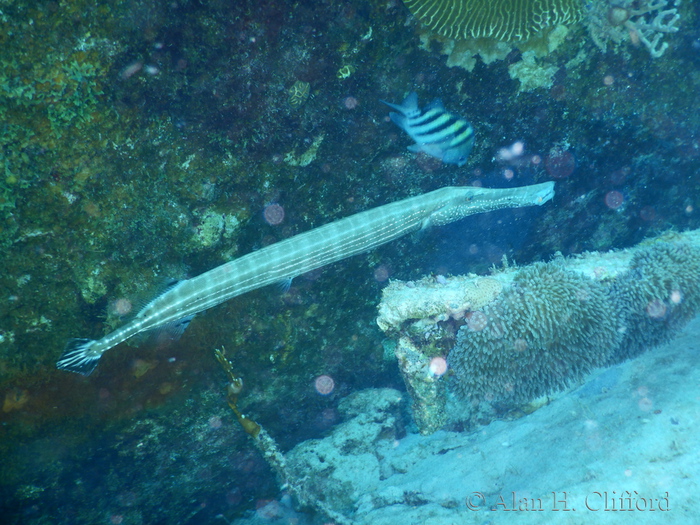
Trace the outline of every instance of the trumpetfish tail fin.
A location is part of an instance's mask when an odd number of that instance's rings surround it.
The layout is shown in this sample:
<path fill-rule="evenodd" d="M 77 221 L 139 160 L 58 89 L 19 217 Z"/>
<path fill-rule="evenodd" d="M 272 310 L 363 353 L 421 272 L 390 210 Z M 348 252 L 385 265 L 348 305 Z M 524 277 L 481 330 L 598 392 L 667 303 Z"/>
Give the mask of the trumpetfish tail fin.
<path fill-rule="evenodd" d="M 89 339 L 70 339 L 67 344 L 62 355 L 57 363 L 57 368 L 72 371 L 87 376 L 91 374 L 96 367 L 101 354 L 95 355 L 95 352 L 91 352 L 91 348 L 97 341 Z"/>

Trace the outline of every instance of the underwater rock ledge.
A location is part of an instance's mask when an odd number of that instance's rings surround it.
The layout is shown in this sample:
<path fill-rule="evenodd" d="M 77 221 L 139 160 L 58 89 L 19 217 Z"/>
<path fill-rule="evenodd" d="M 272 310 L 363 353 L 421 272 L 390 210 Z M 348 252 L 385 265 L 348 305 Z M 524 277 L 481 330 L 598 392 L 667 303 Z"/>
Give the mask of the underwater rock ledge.
<path fill-rule="evenodd" d="M 569 523 L 575 513 L 578 523 L 622 524 L 691 523 L 696 513 L 699 435 L 695 430 L 700 380 L 700 356 L 697 343 L 700 332 L 700 318 L 696 318 L 671 342 L 627 362 L 593 372 L 586 383 L 523 418 L 493 421 L 474 432 L 437 431 L 428 437 L 411 432 L 403 426 L 403 394 L 393 389 L 375 389 L 355 392 L 342 401 L 342 422 L 325 437 L 300 443 L 286 455 L 293 485 L 319 499 L 353 525 L 443 524 L 539 525 L 543 523 Z M 270 521 L 257 515 L 233 522 L 237 525 L 260 525 L 290 521 Z M 293 517 L 299 525 L 323 522 L 317 513 L 311 517 L 298 513 Z M 602 495 L 611 496 L 606 507 Z M 564 500 L 568 512 L 562 512 Z"/>
<path fill-rule="evenodd" d="M 410 395 L 414 420 L 421 434 L 429 434 L 447 425 L 458 428 L 486 422 L 527 405 L 579 382 L 594 368 L 616 364 L 670 339 L 697 314 L 700 304 L 700 230 L 682 233 L 669 232 L 628 249 L 603 253 L 588 253 L 523 267 L 506 267 L 485 278 L 473 275 L 436 279 L 429 276 L 417 282 L 393 281 L 383 292 L 377 323 L 392 339 L 392 347 Z M 448 362 L 447 374 L 434 364 Z"/>

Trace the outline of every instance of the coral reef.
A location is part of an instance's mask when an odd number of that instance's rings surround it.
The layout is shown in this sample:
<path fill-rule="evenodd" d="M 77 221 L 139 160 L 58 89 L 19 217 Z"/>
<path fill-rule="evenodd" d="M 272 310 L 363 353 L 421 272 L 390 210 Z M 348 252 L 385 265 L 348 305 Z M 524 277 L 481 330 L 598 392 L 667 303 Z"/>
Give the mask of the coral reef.
<path fill-rule="evenodd" d="M 529 51 L 522 54 L 522 60 L 509 66 L 508 72 L 511 78 L 519 80 L 520 84 L 520 91 L 531 91 L 538 88 L 550 88 L 553 83 L 553 78 L 558 69 L 555 65 L 538 64 L 534 53 Z"/>
<path fill-rule="evenodd" d="M 399 366 L 411 397 L 415 423 L 423 434 L 431 433 L 446 422 L 451 424 L 488 419 L 535 401 L 538 397 L 556 392 L 578 382 L 594 368 L 619 363 L 669 339 L 700 310 L 700 230 L 680 234 L 669 233 L 628 250 L 594 253 L 497 271 L 488 278 L 501 284 L 503 289 L 474 310 L 466 302 L 448 314 L 420 318 L 422 305 L 429 303 L 440 304 L 440 288 L 414 285 L 399 294 L 402 284 L 394 283 L 384 297 L 380 312 L 404 311 L 406 315 L 390 324 L 381 320 L 380 325 L 397 340 L 395 351 Z M 447 278 L 442 301 L 455 295 L 460 287 L 467 293 L 475 286 L 467 277 Z M 440 377 L 430 374 L 429 362 L 436 355 L 446 355 L 452 372 Z"/>
<path fill-rule="evenodd" d="M 678 32 L 678 23 L 681 17 L 678 11 L 680 0 L 623 0 L 612 2 L 608 0 L 599 0 L 592 2 L 586 18 L 586 23 L 591 37 L 595 43 L 603 52 L 607 51 L 609 41 L 617 46 L 623 42 L 629 42 L 636 45 L 641 43 L 648 51 L 652 58 L 660 58 L 669 47 L 669 43 L 662 40 L 666 34 Z"/>
<path fill-rule="evenodd" d="M 519 91 L 524 92 L 553 87 L 555 74 L 563 67 L 571 76 L 579 76 L 578 67 L 583 62 L 590 59 L 588 46 L 580 28 L 571 28 L 563 22 L 553 21 L 545 30 L 532 33 L 525 39 L 509 38 L 500 39 L 496 36 L 484 33 L 456 35 L 454 31 L 440 30 L 430 24 L 420 34 L 423 49 L 431 50 L 431 43 L 438 43 L 442 54 L 447 55 L 447 66 L 459 67 L 471 72 L 476 66 L 478 56 L 486 65 L 509 58 L 508 71 L 511 78 L 519 80 Z M 620 49 L 620 44 L 628 42 L 638 46 L 644 46 L 653 58 L 659 58 L 668 49 L 669 43 L 663 40 L 664 36 L 678 31 L 678 23 L 681 17 L 679 0 L 648 0 L 640 3 L 630 0 L 615 4 L 609 0 L 594 0 L 569 21 L 584 19 L 590 38 L 601 51 L 607 51 L 609 43 L 613 43 L 616 50 Z M 522 54 L 520 60 L 512 62 L 515 50 Z M 413 10 L 414 5 L 406 3 Z M 417 7 L 423 2 L 415 2 Z"/>
<path fill-rule="evenodd" d="M 445 402 L 445 382 L 440 380 L 442 374 L 435 374 L 431 369 L 432 356 L 426 355 L 425 348 L 419 348 L 407 337 L 403 336 L 398 339 L 394 352 L 400 370 L 411 399 L 411 407 L 413 418 L 421 434 L 431 434 L 443 426 L 446 421 L 444 406 Z"/>
<path fill-rule="evenodd" d="M 308 82 L 300 81 L 296 81 L 288 91 L 289 95 L 288 102 L 289 106 L 295 109 L 300 107 L 308 100 L 310 93 L 310 85 Z"/>
<path fill-rule="evenodd" d="M 583 4 L 577 0 L 457 0 L 403 0 L 407 7 L 421 22 L 431 29 L 444 36 L 457 39 L 474 38 L 490 38 L 504 41 L 525 40 L 546 29 L 561 24 L 574 23 L 581 19 L 583 12 Z"/>
<path fill-rule="evenodd" d="M 484 398 L 495 405 L 515 406 L 527 402 L 547 393 L 561 389 L 578 380 L 595 367 L 604 364 L 621 339 L 619 321 L 605 285 L 566 269 L 562 261 L 538 263 L 518 271 L 510 287 L 493 302 L 480 310 L 485 320 L 477 325 L 468 323 L 460 329 L 454 349 L 449 353 L 449 363 L 455 373 L 454 390 L 469 402 L 478 403 Z"/>
<path fill-rule="evenodd" d="M 697 398 L 700 393 L 700 356 L 697 351 L 700 319 L 695 319 L 676 340 L 631 362 L 595 372 L 586 383 L 522 418 L 496 420 L 471 432 L 444 430 L 427 437 L 413 433 L 402 434 L 389 427 L 383 436 L 361 434 L 359 429 L 370 417 L 374 428 L 377 417 L 395 418 L 395 411 L 381 409 L 386 391 L 370 390 L 355 399 L 364 403 L 341 424 L 346 433 L 372 438 L 373 447 L 360 440 L 344 440 L 334 433 L 313 443 L 313 447 L 297 446 L 288 455 L 313 454 L 313 460 L 304 463 L 301 472 L 309 489 L 332 508 L 341 509 L 355 525 L 440 524 L 541 524 L 544 516 L 561 514 L 564 491 L 570 495 L 568 509 L 586 509 L 592 514 L 602 507 L 599 486 L 627 477 L 634 486 L 630 499 L 616 499 L 615 510 L 597 522 L 620 523 L 620 509 L 642 509 L 633 522 L 656 525 L 659 515 L 671 517 L 669 510 L 694 508 L 697 491 L 698 466 L 695 460 L 700 444 L 700 435 L 696 430 Z M 238 522 L 234 525 L 266 525 L 265 515 L 258 514 Z M 317 516 L 297 516 L 299 525 L 320 523 Z M 552 486 L 563 496 L 558 506 L 552 501 Z M 337 484 L 336 472 L 346 472 L 342 488 Z M 673 491 L 668 499 L 665 484 L 672 478 Z M 635 493 L 658 497 L 634 500 Z M 513 520 L 514 511 L 523 518 Z M 489 489 L 475 492 L 474 486 Z M 576 494 L 592 495 L 585 500 Z"/>
<path fill-rule="evenodd" d="M 287 454 L 287 471 L 301 491 L 323 502 L 330 508 L 341 514 L 350 515 L 355 511 L 359 494 L 356 489 L 361 486 L 363 480 L 379 480 L 382 450 L 392 448 L 396 439 L 404 434 L 402 413 L 403 397 L 400 392 L 389 388 L 361 391 L 344 398 L 337 406 L 345 421 L 335 427 L 328 438 L 309 440 L 299 445 Z M 363 487 L 361 501 L 371 502 L 372 492 Z"/>
<path fill-rule="evenodd" d="M 326 503 L 315 494 L 308 492 L 304 486 L 302 476 L 295 477 L 294 473 L 287 465 L 287 459 L 276 441 L 263 427 L 247 416 L 241 413 L 238 407 L 238 397 L 243 388 L 243 380 L 233 371 L 233 363 L 225 357 L 224 349 L 216 349 L 214 353 L 218 361 L 227 374 L 229 381 L 227 388 L 227 401 L 241 427 L 253 440 L 256 447 L 261 453 L 266 461 L 275 472 L 278 478 L 278 483 L 289 491 L 297 500 L 299 504 L 305 507 L 310 507 L 320 512 L 340 525 L 351 525 L 349 521 L 344 519 L 342 515 L 336 512 Z"/>
<path fill-rule="evenodd" d="M 441 55 L 437 38 L 420 47 L 418 23 L 401 2 L 185 1 L 187 2 L 14 0 L 2 2 L 0 44 L 0 366 L 1 428 L 0 512 L 7 523 L 42 524 L 49 515 L 56 525 L 118 521 L 126 523 L 229 520 L 276 497 L 274 478 L 242 431 L 226 433 L 231 411 L 221 406 L 220 371 L 209 350 L 222 345 L 236 349 L 235 358 L 251 389 L 240 410 L 252 411 L 284 450 L 331 427 L 337 399 L 361 388 L 403 385 L 391 342 L 373 322 L 383 286 L 398 279 L 419 284 L 423 275 L 484 274 L 505 255 L 525 265 L 560 250 L 564 255 L 629 246 L 671 227 L 681 231 L 700 227 L 699 118 L 691 109 L 700 96 L 695 3 L 666 4 L 678 9 L 680 30 L 662 37 L 669 45 L 661 59 L 651 60 L 641 40 L 635 52 L 626 26 L 615 26 L 623 41 L 606 41 L 609 53 L 600 53 L 581 23 L 545 31 L 525 42 L 459 41 L 451 58 Z M 544 158 L 558 144 L 575 158 L 576 170 L 558 183 L 555 203 L 537 214 L 491 214 L 423 235 L 418 245 L 409 238 L 340 264 L 342 269 L 299 276 L 285 295 L 273 289 L 251 294 L 206 313 L 176 345 L 125 347 L 88 381 L 55 371 L 55 362 L 67 338 L 80 334 L 98 336 L 113 328 L 164 278 L 193 276 L 234 257 L 374 206 L 453 184 L 501 187 L 549 179 Z M 408 154 L 377 100 L 399 98 L 410 90 L 464 112 L 480 137 L 467 166 L 457 169 Z M 461 321 L 479 326 L 477 314 L 463 320 L 450 300 L 404 335 L 429 359 L 448 356 Z M 535 65 L 558 70 L 533 91 L 523 93 L 508 73 L 535 46 Z M 619 254 L 581 271 L 590 278 L 614 280 L 630 263 Z M 310 95 L 300 107 L 289 106 L 289 88 L 296 82 L 308 82 Z M 314 376 L 333 376 L 335 392 L 321 397 L 313 388 Z M 284 208 L 284 222 L 268 224 L 262 210 L 272 202 Z M 496 152 L 518 141 L 523 153 L 504 161 Z M 450 371 L 435 380 L 437 396 L 450 379 Z M 613 191 L 623 200 L 614 210 L 604 198 Z M 223 419 L 223 433 L 208 425 L 210 417 Z M 471 59 L 471 71 L 446 65 Z M 383 346 L 391 349 L 392 362 L 383 359 Z M 484 60 L 468 55 L 476 46 Z"/>
<path fill-rule="evenodd" d="M 463 40 L 457 40 L 425 31 L 420 33 L 422 49 L 429 50 L 433 42 L 439 44 L 441 53 L 447 56 L 447 66 L 452 67 L 458 67 L 470 72 L 474 70 L 478 56 L 485 65 L 504 60 L 514 51 L 519 51 L 523 53 L 523 59 L 509 66 L 509 73 L 512 78 L 521 80 L 521 91 L 530 91 L 538 87 L 550 87 L 554 68 L 556 69 L 551 58 L 545 59 L 561 47 L 569 33 L 569 29 L 563 25 L 558 25 L 524 42 L 505 42 L 490 38 L 471 38 Z"/>
<path fill-rule="evenodd" d="M 614 282 L 612 295 L 616 308 L 624 321 L 622 342 L 608 360 L 613 363 L 637 355 L 646 349 L 665 342 L 697 314 L 700 309 L 700 246 L 663 240 L 651 243 L 635 253 L 628 271 Z"/>
<path fill-rule="evenodd" d="M 399 329 L 405 321 L 413 319 L 429 320 L 433 323 L 446 320 L 451 317 L 456 318 L 462 317 L 465 311 L 478 310 L 495 299 L 501 291 L 503 285 L 500 281 L 487 277 L 464 276 L 452 278 L 448 280 L 439 280 L 432 277 L 426 277 L 416 282 L 393 281 L 383 289 L 383 300 L 379 307 L 377 323 L 383 331 L 390 332 Z M 422 291 L 418 298 L 415 291 L 417 287 Z M 424 326 L 416 326 L 419 331 Z"/>

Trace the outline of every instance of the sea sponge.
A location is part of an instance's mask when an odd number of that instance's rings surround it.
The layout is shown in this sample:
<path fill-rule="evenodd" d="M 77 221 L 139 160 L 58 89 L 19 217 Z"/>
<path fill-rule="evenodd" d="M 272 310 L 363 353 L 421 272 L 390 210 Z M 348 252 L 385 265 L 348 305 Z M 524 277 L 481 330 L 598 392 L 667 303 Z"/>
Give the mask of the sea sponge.
<path fill-rule="evenodd" d="M 452 383 L 453 390 L 472 403 L 493 402 L 497 407 L 510 407 L 567 386 L 595 367 L 604 364 L 621 342 L 620 320 L 608 287 L 604 284 L 566 269 L 563 262 L 537 263 L 519 271 L 510 287 L 478 313 L 481 322 L 468 323 L 460 329 L 456 345 L 449 355 L 449 363 L 455 374 Z"/>
<path fill-rule="evenodd" d="M 700 248 L 686 243 L 674 243 L 655 241 L 649 246 L 640 248 L 635 254 L 630 264 L 629 270 L 618 278 L 612 287 L 612 294 L 623 319 L 623 340 L 619 348 L 610 357 L 610 365 L 638 355 L 644 350 L 668 340 L 689 321 L 696 315 L 700 308 Z"/>

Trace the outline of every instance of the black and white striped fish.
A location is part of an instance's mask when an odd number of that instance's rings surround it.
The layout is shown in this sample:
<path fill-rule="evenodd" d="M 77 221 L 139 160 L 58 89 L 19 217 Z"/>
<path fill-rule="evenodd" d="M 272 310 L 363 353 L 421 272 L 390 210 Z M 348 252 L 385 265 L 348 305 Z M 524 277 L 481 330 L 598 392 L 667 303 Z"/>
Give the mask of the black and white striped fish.
<path fill-rule="evenodd" d="M 416 152 L 422 151 L 441 160 L 445 163 L 461 166 L 465 164 L 474 143 L 474 131 L 471 125 L 464 119 L 450 113 L 445 110 L 440 99 L 436 99 L 422 110 L 418 107 L 418 97 L 415 92 L 411 92 L 400 106 L 381 100 L 385 104 L 399 112 L 389 114 L 393 122 L 409 134 L 417 143 L 408 147 L 409 151 Z"/>

